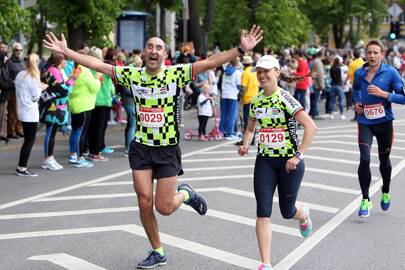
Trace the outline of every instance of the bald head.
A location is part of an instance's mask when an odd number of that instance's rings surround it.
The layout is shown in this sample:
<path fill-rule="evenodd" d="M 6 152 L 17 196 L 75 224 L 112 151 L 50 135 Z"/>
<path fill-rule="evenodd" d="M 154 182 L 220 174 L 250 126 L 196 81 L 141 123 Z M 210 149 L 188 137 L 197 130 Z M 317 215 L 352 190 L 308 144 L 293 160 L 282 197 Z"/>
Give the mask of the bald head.
<path fill-rule="evenodd" d="M 157 37 L 152 37 L 148 39 L 146 43 L 146 48 L 148 45 L 149 44 L 158 45 L 164 48 L 162 49 L 165 49 L 165 43 L 161 38 Z"/>

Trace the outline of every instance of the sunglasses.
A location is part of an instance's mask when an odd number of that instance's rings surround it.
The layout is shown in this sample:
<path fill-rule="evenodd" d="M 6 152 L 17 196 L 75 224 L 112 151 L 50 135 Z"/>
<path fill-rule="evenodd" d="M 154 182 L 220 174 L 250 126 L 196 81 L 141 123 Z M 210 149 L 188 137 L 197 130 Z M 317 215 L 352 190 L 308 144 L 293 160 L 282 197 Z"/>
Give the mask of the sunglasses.
<path fill-rule="evenodd" d="M 13 51 L 19 52 L 23 51 L 23 49 L 16 49 Z"/>

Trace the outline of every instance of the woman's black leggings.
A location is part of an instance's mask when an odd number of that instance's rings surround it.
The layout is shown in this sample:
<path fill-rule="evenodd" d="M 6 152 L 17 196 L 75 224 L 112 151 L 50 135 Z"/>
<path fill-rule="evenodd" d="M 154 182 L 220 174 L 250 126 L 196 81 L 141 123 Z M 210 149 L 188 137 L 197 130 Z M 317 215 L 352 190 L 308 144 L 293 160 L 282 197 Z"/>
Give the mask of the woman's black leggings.
<path fill-rule="evenodd" d="M 27 167 L 27 165 L 31 152 L 33 146 L 35 142 L 38 122 L 21 122 L 23 126 L 24 137 L 24 141 L 20 151 L 20 153 L 18 165 L 20 167 Z"/>
<path fill-rule="evenodd" d="M 393 138 L 393 127 L 392 120 L 374 125 L 366 125 L 358 124 L 358 142 L 360 153 L 360 163 L 358 169 L 358 176 L 364 200 L 365 199 L 369 199 L 369 189 L 371 181 L 370 158 L 370 154 L 373 138 L 375 135 L 378 145 L 378 153 L 380 164 L 379 168 L 383 182 L 382 190 L 384 193 L 388 193 L 390 184 L 392 167 L 391 168 L 390 155 Z"/>
<path fill-rule="evenodd" d="M 305 169 L 305 165 L 303 160 L 298 164 L 296 169 L 287 173 L 285 167 L 286 163 L 289 158 L 275 158 L 263 156 L 259 154 L 256 158 L 254 173 L 254 191 L 257 204 L 257 217 L 261 218 L 270 217 L 272 213 L 273 197 L 276 187 L 278 190 L 280 211 L 284 219 L 290 219 L 294 217 L 297 211 L 295 205 L 298 193 L 303 177 Z"/>

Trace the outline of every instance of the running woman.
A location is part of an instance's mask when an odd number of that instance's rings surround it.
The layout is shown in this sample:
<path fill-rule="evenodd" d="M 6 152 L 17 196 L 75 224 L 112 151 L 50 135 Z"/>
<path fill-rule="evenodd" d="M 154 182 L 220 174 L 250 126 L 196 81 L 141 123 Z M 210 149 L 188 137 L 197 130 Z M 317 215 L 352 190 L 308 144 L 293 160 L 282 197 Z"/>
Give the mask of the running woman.
<path fill-rule="evenodd" d="M 135 100 L 137 121 L 135 135 L 129 150 L 129 160 L 132 171 L 134 188 L 137 195 L 141 221 L 153 249 L 146 258 L 136 266 L 141 269 L 148 269 L 167 264 L 167 259 L 162 246 L 158 229 L 158 224 L 153 209 L 154 203 L 157 211 L 163 215 L 169 215 L 175 212 L 183 202 L 193 208 L 201 215 L 205 215 L 207 210 L 207 204 L 204 198 L 185 183 L 180 184 L 176 191 L 177 177 L 183 173 L 181 163 L 181 154 L 179 146 L 178 99 L 181 90 L 200 72 L 217 67 L 254 48 L 262 39 L 262 32 L 259 26 L 254 25 L 249 32 L 243 31 L 240 38 L 240 46 L 214 55 L 202 61 L 182 65 L 166 66 L 162 65 L 166 55 L 165 42 L 156 36 L 147 40 L 144 50 L 145 68 L 118 66 L 113 66 L 92 57 L 79 54 L 68 48 L 63 34 L 60 40 L 52 33 L 48 34 L 44 42 L 44 46 L 52 50 L 63 54 L 77 63 L 110 76 L 120 84 L 131 90 Z M 153 198 L 153 179 L 157 179 L 156 192 Z"/>
<path fill-rule="evenodd" d="M 262 89 L 252 101 L 250 107 L 248 124 L 244 134 L 243 144 L 239 147 L 238 152 L 241 156 L 248 154 L 249 145 L 253 138 L 257 122 L 260 126 L 257 154 L 254 171 L 254 190 L 257 206 L 256 234 L 262 262 L 258 270 L 272 270 L 270 256 L 272 235 L 271 222 L 270 218 L 272 211 L 273 197 L 276 187 L 278 187 L 279 205 L 282 216 L 286 219 L 295 219 L 299 221 L 299 227 L 301 234 L 304 238 L 308 238 L 312 230 L 312 225 L 308 207 L 296 204 L 296 200 L 304 173 L 305 167 L 303 159 L 304 155 L 316 133 L 317 127 L 298 101 L 291 96 L 288 92 L 277 85 L 280 74 L 280 68 L 278 60 L 270 55 L 265 55 L 259 59 L 256 65 L 252 70 L 257 72 L 257 77 Z M 301 145 L 296 132 L 296 120 L 305 128 Z"/>
<path fill-rule="evenodd" d="M 404 85 L 397 70 L 386 64 L 382 63 L 384 56 L 384 46 L 382 42 L 378 40 L 370 40 L 366 46 L 366 63 L 361 68 L 357 69 L 354 75 L 353 91 L 354 107 L 357 115 L 358 129 L 358 142 L 360 153 L 360 161 L 358 169 L 358 176 L 363 197 L 358 214 L 361 217 L 368 217 L 372 206 L 369 196 L 369 189 L 371 181 L 370 160 L 370 152 L 374 135 L 376 137 L 378 145 L 378 152 L 380 163 L 379 167 L 383 183 L 381 190 L 381 207 L 383 211 L 387 211 L 390 206 L 390 196 L 389 192 L 392 169 L 390 159 L 390 154 L 393 141 L 393 123 L 394 117 L 391 107 L 391 103 L 405 104 Z"/>

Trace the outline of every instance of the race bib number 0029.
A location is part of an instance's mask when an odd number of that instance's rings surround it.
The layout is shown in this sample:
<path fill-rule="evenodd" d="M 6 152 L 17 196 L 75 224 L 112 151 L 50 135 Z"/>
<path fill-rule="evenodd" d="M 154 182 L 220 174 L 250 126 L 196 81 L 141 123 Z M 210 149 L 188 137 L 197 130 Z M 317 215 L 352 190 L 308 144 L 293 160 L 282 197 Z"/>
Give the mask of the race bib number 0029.
<path fill-rule="evenodd" d="M 266 145 L 270 148 L 280 148 L 285 146 L 285 133 L 283 128 L 263 128 L 259 130 L 259 141 L 262 145 Z"/>
<path fill-rule="evenodd" d="M 364 114 L 366 118 L 371 120 L 374 119 L 378 119 L 384 117 L 385 117 L 385 110 L 383 104 L 373 104 L 371 105 L 364 105 Z"/>
<path fill-rule="evenodd" d="M 141 125 L 147 127 L 161 127 L 163 126 L 165 121 L 164 116 L 164 109 L 162 108 L 147 108 L 141 107 L 139 111 L 140 121 Z"/>

